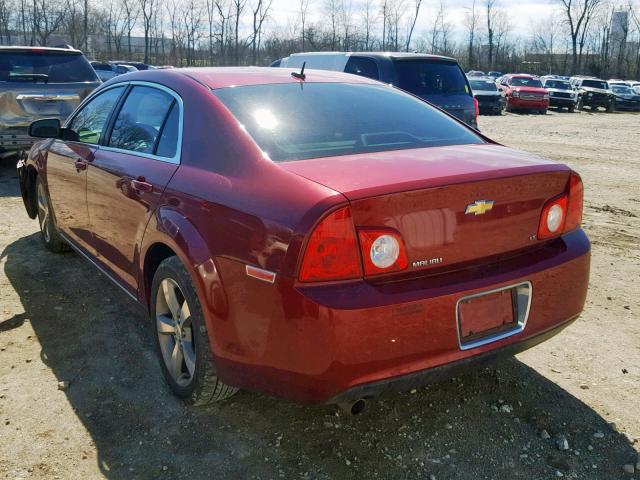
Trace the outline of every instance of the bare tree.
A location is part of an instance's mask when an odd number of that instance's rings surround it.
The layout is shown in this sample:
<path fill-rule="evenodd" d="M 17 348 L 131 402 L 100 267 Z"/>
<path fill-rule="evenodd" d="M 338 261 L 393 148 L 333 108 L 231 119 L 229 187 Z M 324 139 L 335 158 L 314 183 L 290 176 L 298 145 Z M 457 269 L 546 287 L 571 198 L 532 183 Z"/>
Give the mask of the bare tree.
<path fill-rule="evenodd" d="M 252 27 L 252 32 L 249 43 L 251 48 L 252 60 L 254 66 L 257 62 L 257 53 L 260 47 L 262 31 L 263 25 L 269 13 L 273 0 L 257 0 L 252 9 L 252 16 L 253 22 Z"/>
<path fill-rule="evenodd" d="M 485 0 L 486 14 L 487 37 L 488 45 L 488 69 L 491 70 L 493 69 L 494 54 L 494 46 L 495 48 L 494 40 L 495 6 L 497 0 Z"/>
<path fill-rule="evenodd" d="M 550 74 L 553 72 L 556 67 L 553 60 L 559 34 L 559 23 L 555 15 L 550 15 L 549 17 L 537 22 L 534 26 L 532 43 L 535 50 L 546 55 L 547 61 L 546 60 L 547 65 L 546 72 Z"/>
<path fill-rule="evenodd" d="M 142 15 L 144 36 L 144 63 L 149 63 L 150 45 L 150 34 L 152 27 L 153 21 L 157 6 L 157 0 L 139 0 L 140 10 Z"/>
<path fill-rule="evenodd" d="M 128 47 L 128 53 L 130 57 L 132 54 L 132 45 L 131 40 L 132 36 L 132 32 L 136 25 L 139 16 L 139 12 L 138 7 L 135 2 L 137 0 L 122 0 L 122 5 L 125 12 L 126 18 L 127 43 Z"/>
<path fill-rule="evenodd" d="M 299 0 L 299 9 L 301 28 L 302 29 L 301 34 L 301 41 L 302 51 L 306 51 L 305 50 L 306 23 L 308 11 L 309 4 L 309 0 Z"/>
<path fill-rule="evenodd" d="M 240 58 L 240 49 L 239 28 L 242 14 L 244 11 L 247 1 L 248 0 L 232 0 L 232 4 L 234 9 L 234 23 L 235 27 L 234 34 L 234 44 L 235 46 L 234 51 L 235 65 L 239 64 Z"/>
<path fill-rule="evenodd" d="M 599 7 L 601 0 L 558 0 L 562 5 L 565 15 L 571 39 L 572 49 L 572 65 L 571 69 L 574 74 L 581 69 L 582 53 L 586 36 L 590 22 Z"/>
<path fill-rule="evenodd" d="M 408 52 L 410 47 L 412 37 L 415 27 L 420 11 L 422 0 L 415 0 L 414 3 L 414 11 L 413 9 L 414 14 L 410 23 L 410 27 L 407 36 L 405 47 L 405 51 Z M 442 9 L 442 3 L 441 5 L 441 11 Z"/>
<path fill-rule="evenodd" d="M 364 31 L 364 50 L 368 50 L 372 49 L 371 32 L 376 21 L 377 17 L 374 12 L 373 7 L 373 0 L 365 0 L 361 17 L 362 19 Z"/>
<path fill-rule="evenodd" d="M 471 7 L 467 11 L 465 15 L 465 24 L 467 31 L 467 50 L 468 64 L 469 68 L 474 68 L 474 49 L 479 21 L 479 16 L 476 7 L 476 0 L 473 0 Z"/>

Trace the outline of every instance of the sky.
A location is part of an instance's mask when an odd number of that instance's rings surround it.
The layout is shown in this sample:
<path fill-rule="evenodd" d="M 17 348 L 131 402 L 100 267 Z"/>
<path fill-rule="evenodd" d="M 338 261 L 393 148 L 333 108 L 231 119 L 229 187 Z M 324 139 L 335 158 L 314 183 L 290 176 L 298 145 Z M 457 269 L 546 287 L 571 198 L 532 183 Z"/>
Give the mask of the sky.
<path fill-rule="evenodd" d="M 532 32 L 533 26 L 545 21 L 552 15 L 561 15 L 557 9 L 560 0 L 524 0 L 520 1 L 506 0 L 498 0 L 497 5 L 508 12 L 513 34 L 527 36 Z M 299 0 L 273 0 L 272 11 L 269 28 L 276 23 L 282 26 L 293 24 L 299 16 Z M 464 21 L 466 13 L 472 4 L 472 0 L 442 0 L 446 10 L 448 20 L 454 27 L 456 37 L 459 41 L 464 35 Z M 416 27 L 415 34 L 426 36 L 432 22 L 440 6 L 440 0 L 423 0 L 420 14 Z M 309 15 L 312 22 L 322 20 L 322 11 L 325 0 L 309 0 Z M 363 4 L 362 0 L 351 0 L 353 11 L 359 12 L 358 6 Z M 404 0 L 410 10 L 414 4 L 413 0 Z M 483 0 L 476 0 L 476 7 L 481 9 L 484 2 Z"/>

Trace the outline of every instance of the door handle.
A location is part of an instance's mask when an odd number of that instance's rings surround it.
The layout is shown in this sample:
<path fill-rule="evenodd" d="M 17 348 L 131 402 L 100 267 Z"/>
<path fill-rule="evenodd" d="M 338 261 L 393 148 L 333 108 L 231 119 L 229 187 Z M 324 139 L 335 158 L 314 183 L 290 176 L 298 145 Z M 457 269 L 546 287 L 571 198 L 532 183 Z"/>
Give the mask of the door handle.
<path fill-rule="evenodd" d="M 86 170 L 87 166 L 86 162 L 85 162 L 81 159 L 76 159 L 74 163 L 76 171 L 79 173 L 80 172 Z"/>
<path fill-rule="evenodd" d="M 141 193 L 150 192 L 153 190 L 153 185 L 145 181 L 143 177 L 139 179 L 135 179 L 130 182 L 132 189 L 136 191 Z"/>

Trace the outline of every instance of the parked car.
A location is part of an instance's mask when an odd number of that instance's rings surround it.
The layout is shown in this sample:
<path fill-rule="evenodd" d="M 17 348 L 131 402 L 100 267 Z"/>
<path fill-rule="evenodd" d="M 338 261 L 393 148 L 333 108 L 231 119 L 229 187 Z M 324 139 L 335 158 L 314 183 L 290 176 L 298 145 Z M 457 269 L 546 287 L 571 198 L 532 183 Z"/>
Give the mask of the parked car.
<path fill-rule="evenodd" d="M 150 312 L 163 373 L 174 394 L 196 404 L 227 398 L 240 387 L 297 401 L 345 404 L 357 413 L 366 399 L 393 388 L 407 389 L 473 367 L 498 356 L 515 354 L 555 335 L 578 317 L 584 305 L 589 276 L 590 244 L 581 226 L 583 188 L 579 175 L 566 166 L 497 144 L 425 102 L 394 87 L 362 77 L 309 69 L 303 73 L 271 68 L 195 68 L 137 73 L 112 79 L 83 103 L 61 128 L 58 118 L 33 122 L 30 134 L 49 138 L 33 146 L 27 162 L 19 167 L 20 184 L 29 217 L 38 218 L 44 245 L 55 253 L 72 247 Z"/>
<path fill-rule="evenodd" d="M 627 81 L 620 79 L 609 79 L 607 82 L 610 88 L 614 85 L 618 85 L 631 87 L 632 86 L 632 82 L 631 81 Z"/>
<path fill-rule="evenodd" d="M 479 112 L 482 114 L 488 114 L 501 115 L 505 105 L 505 98 L 503 93 L 498 89 L 494 80 L 489 77 L 471 77 L 469 81 L 474 97 L 478 102 Z"/>
<path fill-rule="evenodd" d="M 614 94 L 610 89 L 606 81 L 592 77 L 579 77 L 572 79 L 574 86 L 578 92 L 578 96 L 577 109 L 581 110 L 585 107 L 588 107 L 592 110 L 597 110 L 598 107 L 603 107 L 609 112 L 615 111 L 615 98 Z"/>
<path fill-rule="evenodd" d="M 281 59 L 279 68 L 301 69 L 304 64 L 308 68 L 346 72 L 370 78 L 394 85 L 439 107 L 471 126 L 477 129 L 477 115 L 475 101 L 464 73 L 455 59 L 441 56 L 411 53 L 349 52 L 313 52 L 296 54 Z"/>
<path fill-rule="evenodd" d="M 483 77 L 487 75 L 482 71 L 472 70 L 468 72 L 467 71 L 467 76 L 470 77 Z"/>
<path fill-rule="evenodd" d="M 546 114 L 549 103 L 549 95 L 547 91 L 543 86 L 539 78 L 535 76 L 526 74 L 509 74 L 500 78 L 501 89 L 504 93 L 506 97 L 506 111 L 512 111 L 517 109 L 526 110 L 532 110 L 542 114 Z"/>
<path fill-rule="evenodd" d="M 89 63 L 80 51 L 72 49 L 35 47 L 9 47 L 1 46 L 0 51 L 0 152 L 18 152 L 29 148 L 35 139 L 28 136 L 27 131 L 30 123 L 38 118 L 53 117 L 63 120 L 74 110 L 85 97 L 99 85 L 100 81 Z"/>
<path fill-rule="evenodd" d="M 574 90 L 572 86 L 568 81 L 552 78 L 547 78 L 543 77 L 541 80 L 542 82 L 542 86 L 546 89 L 549 94 L 549 105 L 553 107 L 566 108 L 570 112 L 574 112 L 578 98 L 578 93 Z"/>
<path fill-rule="evenodd" d="M 108 62 L 115 65 L 128 65 L 133 67 L 137 70 L 141 71 L 152 70 L 156 69 L 156 67 L 152 65 L 141 62 L 132 61 L 116 60 Z"/>
<path fill-rule="evenodd" d="M 487 76 L 493 78 L 494 80 L 502 76 L 502 73 L 497 71 L 489 71 L 487 74 Z"/>
<path fill-rule="evenodd" d="M 118 75 L 136 71 L 138 70 L 134 67 L 129 65 L 106 63 L 95 62 L 91 62 L 92 67 L 93 67 L 101 81 L 105 82 Z"/>
<path fill-rule="evenodd" d="M 630 110 L 635 111 L 640 110 L 640 95 L 628 86 L 624 85 L 614 84 L 611 89 L 615 96 L 615 108 L 621 110 Z"/>

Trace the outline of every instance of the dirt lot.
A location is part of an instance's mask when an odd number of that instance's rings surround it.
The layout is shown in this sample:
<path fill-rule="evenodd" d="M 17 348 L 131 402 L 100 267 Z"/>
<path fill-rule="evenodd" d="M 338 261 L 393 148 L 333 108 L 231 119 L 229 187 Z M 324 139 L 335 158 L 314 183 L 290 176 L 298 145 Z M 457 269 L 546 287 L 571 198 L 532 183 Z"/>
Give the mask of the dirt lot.
<path fill-rule="evenodd" d="M 591 288 L 583 317 L 554 339 L 498 366 L 374 403 L 365 415 L 351 418 L 331 407 L 298 406 L 256 394 L 242 393 L 225 403 L 201 410 L 188 410 L 171 396 L 162 382 L 144 312 L 75 254 L 55 255 L 45 252 L 38 235 L 36 222 L 28 220 L 22 206 L 12 161 L 0 168 L 0 476 L 4 478 L 168 478 L 265 479 L 279 478 L 482 479 L 617 479 L 634 477 L 623 471 L 623 465 L 635 463 L 640 443 L 640 220 L 640 114 L 552 113 L 545 116 L 510 115 L 480 118 L 483 131 L 503 143 L 564 161 L 582 173 L 586 188 L 585 227 L 593 243 Z"/>

